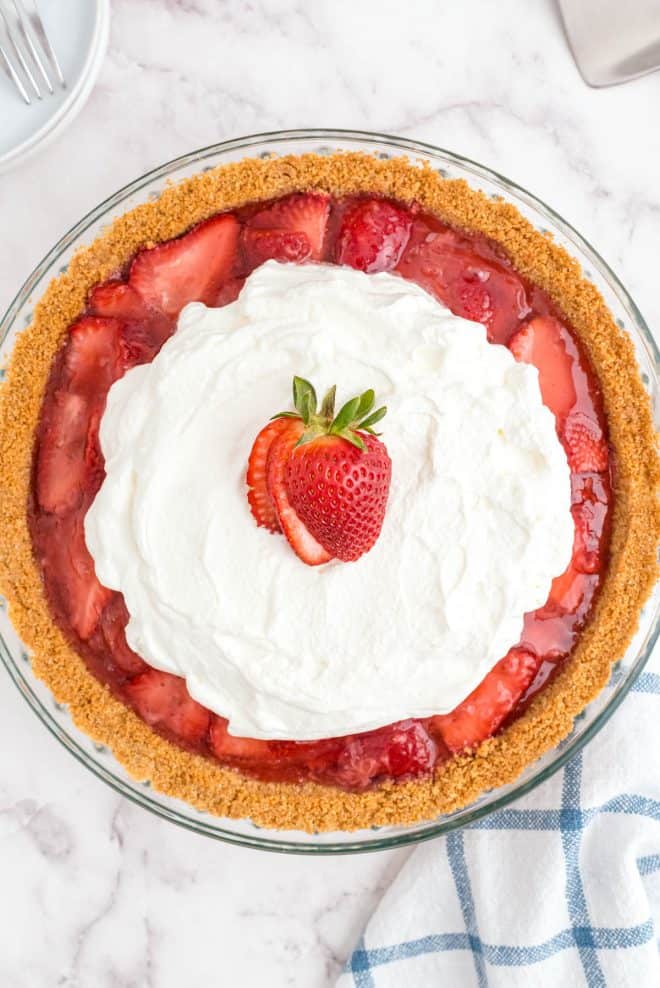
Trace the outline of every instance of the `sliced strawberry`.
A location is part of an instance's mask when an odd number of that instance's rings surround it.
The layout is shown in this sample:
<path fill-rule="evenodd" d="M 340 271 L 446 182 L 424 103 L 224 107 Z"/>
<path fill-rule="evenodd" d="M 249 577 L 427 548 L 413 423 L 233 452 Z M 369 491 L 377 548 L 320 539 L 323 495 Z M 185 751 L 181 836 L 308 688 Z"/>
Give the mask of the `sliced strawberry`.
<path fill-rule="evenodd" d="M 287 428 L 272 442 L 267 462 L 267 488 L 276 511 L 279 525 L 290 544 L 301 560 L 309 565 L 318 565 L 328 562 L 332 557 L 310 534 L 291 505 L 286 490 L 284 479 L 285 468 L 292 451 L 304 428 L 303 422 L 291 419 L 287 420 Z"/>
<path fill-rule="evenodd" d="M 131 266 L 128 284 L 137 291 L 147 304 L 158 309 L 174 320 L 186 303 L 200 301 L 212 306 L 224 282 L 231 277 L 235 265 L 239 225 L 233 214 L 221 214 L 199 224 L 184 236 L 139 252 Z"/>
<path fill-rule="evenodd" d="M 235 301 L 238 297 L 242 289 L 245 282 L 245 278 L 242 277 L 238 278 L 233 278 L 227 281 L 221 288 L 212 303 L 214 307 L 221 307 Z"/>
<path fill-rule="evenodd" d="M 587 583 L 582 574 L 571 562 L 565 572 L 553 580 L 549 596 L 545 604 L 535 612 L 536 618 L 541 620 L 576 612 L 584 596 Z"/>
<path fill-rule="evenodd" d="M 124 325 L 121 336 L 122 357 L 125 369 L 141 364 L 150 362 L 156 355 L 165 341 L 171 336 L 176 327 L 176 323 L 162 314 L 154 311 L 153 317 L 143 322 L 128 322 Z"/>
<path fill-rule="evenodd" d="M 327 782 L 331 784 L 338 784 L 336 777 L 336 769 L 337 761 L 346 742 L 346 738 L 331 738 L 312 741 L 299 742 L 284 740 L 268 741 L 269 753 L 269 761 L 273 769 L 269 774 L 269 778 L 290 781 L 301 781 L 308 779 Z"/>
<path fill-rule="evenodd" d="M 209 711 L 193 699 L 188 692 L 184 679 L 156 669 L 150 668 L 125 685 L 126 696 L 142 719 L 148 724 L 190 745 L 197 745 L 207 732 L 211 716 Z"/>
<path fill-rule="evenodd" d="M 303 235 L 310 247 L 309 259 L 320 260 L 323 255 L 324 242 L 330 207 L 330 201 L 327 195 L 319 193 L 294 193 L 255 213 L 247 222 L 245 236 L 253 248 L 258 239 L 248 235 L 247 230 L 265 230 L 271 233 Z M 292 250 L 295 242 L 299 251 L 305 249 L 304 240 L 286 241 L 287 245 L 286 250 Z M 282 250 L 285 242 L 280 240 L 278 250 Z M 270 245 L 276 245 L 277 241 L 273 240 Z"/>
<path fill-rule="evenodd" d="M 255 440 L 249 456 L 246 480 L 248 487 L 248 500 L 251 511 L 258 525 L 263 526 L 272 532 L 281 531 L 276 511 L 267 488 L 267 462 L 270 449 L 275 438 L 282 434 L 289 426 L 289 419 L 276 419 L 263 428 Z"/>
<path fill-rule="evenodd" d="M 598 583 L 598 576 L 580 573 L 570 564 L 566 571 L 553 581 L 549 597 L 544 606 L 525 616 L 521 643 L 546 659 L 561 660 L 570 652 L 575 643 L 579 629 L 591 606 Z"/>
<path fill-rule="evenodd" d="M 103 408 L 96 404 L 91 412 L 85 447 L 84 458 L 86 470 L 85 483 L 85 493 L 93 498 L 100 487 L 105 475 L 105 463 L 100 444 L 99 432 Z"/>
<path fill-rule="evenodd" d="M 611 486 L 607 473 L 585 473 L 571 473 L 571 505 L 575 506 L 586 501 L 607 504 L 611 498 Z"/>
<path fill-rule="evenodd" d="M 54 590 L 62 611 L 73 629 L 83 640 L 89 639 L 97 627 L 101 613 L 112 596 L 112 592 L 101 585 L 96 576 L 93 561 L 85 542 L 82 515 L 78 513 L 58 517 L 56 525 L 47 544 L 47 552 L 42 561 L 48 584 Z"/>
<path fill-rule="evenodd" d="M 560 437 L 564 446 L 571 471 L 578 473 L 587 472 L 600 473 L 608 469 L 608 450 L 606 441 L 600 425 L 596 419 L 581 411 L 575 411 L 568 415 L 560 433 Z"/>
<path fill-rule="evenodd" d="M 112 279 L 95 286 L 91 291 L 89 297 L 89 306 L 93 314 L 97 316 L 114 318 L 124 321 L 142 321 L 148 319 L 152 311 L 135 288 L 122 280 Z"/>
<path fill-rule="evenodd" d="M 400 779 L 429 775 L 437 759 L 439 743 L 433 740 L 420 722 L 409 720 L 371 732 L 346 738 L 333 738 L 310 742 L 270 741 L 236 737 L 227 732 L 227 720 L 214 716 L 210 733 L 211 750 L 220 761 L 256 773 L 262 780 L 275 779 L 293 781 L 309 778 L 355 791 L 364 790 L 385 776 Z"/>
<path fill-rule="evenodd" d="M 101 410 L 98 404 L 92 404 L 84 397 L 72 392 L 56 391 L 51 397 L 45 411 L 40 431 L 36 460 L 36 495 L 40 507 L 47 512 L 61 515 L 77 507 L 80 503 L 83 493 L 94 495 L 103 479 L 104 462 L 98 438 Z"/>
<path fill-rule="evenodd" d="M 562 422 L 576 403 L 576 391 L 573 373 L 574 364 L 577 357 L 574 344 L 566 328 L 556 319 L 550 316 L 539 316 L 531 320 L 517 332 L 510 342 L 509 347 L 516 360 L 534 365 L 539 370 L 539 383 L 543 402 L 554 414 L 558 422 Z"/>
<path fill-rule="evenodd" d="M 572 504 L 571 511 L 575 526 L 575 537 L 573 549 L 573 566 L 579 573 L 592 574 L 600 572 L 603 564 L 603 550 L 610 494 L 610 488 L 606 475 L 594 473 L 571 474 Z"/>
<path fill-rule="evenodd" d="M 170 336 L 175 327 L 174 321 L 158 310 L 147 305 L 140 294 L 128 283 L 117 280 L 110 280 L 95 287 L 90 294 L 89 303 L 94 314 L 101 316 L 114 317 L 123 321 L 120 335 L 123 360 L 126 368 L 150 361 L 155 355 L 164 341 Z"/>
<path fill-rule="evenodd" d="M 540 661 L 538 657 L 524 648 L 517 647 L 511 649 L 505 657 L 499 661 L 475 690 L 449 714 L 432 718 L 429 724 L 432 729 L 438 731 L 448 749 L 454 753 L 473 748 L 495 732 L 534 679 Z"/>
<path fill-rule="evenodd" d="M 408 242 L 412 226 L 412 214 L 406 209 L 387 201 L 376 199 L 359 200 L 348 208 L 344 214 L 335 248 L 336 263 L 346 265 L 370 273 L 389 271 L 396 267 Z"/>
<path fill-rule="evenodd" d="M 126 323 L 121 338 L 122 360 L 126 370 L 138 365 L 148 363 L 152 360 L 158 351 L 159 347 L 155 342 L 147 324 L 143 323 Z"/>
<path fill-rule="evenodd" d="M 259 266 L 267 260 L 272 259 L 284 263 L 300 263 L 311 257 L 312 251 L 311 245 L 306 234 L 301 232 L 287 232 L 279 230 L 246 228 L 242 232 L 242 244 L 248 269 L 252 270 Z"/>
<path fill-rule="evenodd" d="M 310 742 L 300 742 L 276 740 L 262 740 L 235 736 L 228 733 L 226 719 L 219 717 L 213 717 L 209 739 L 212 752 L 221 763 L 237 768 L 264 781 L 300 782 L 310 779 L 324 780 L 337 784 L 334 775 L 328 776 L 328 771 L 334 773 L 338 755 L 342 746 L 343 739 L 328 739 Z"/>
<path fill-rule="evenodd" d="M 123 374 L 121 343 L 122 323 L 118 319 L 89 316 L 85 316 L 72 325 L 63 354 L 62 371 L 62 386 L 75 393 L 97 397 L 106 393 L 111 384 Z"/>
<path fill-rule="evenodd" d="M 492 324 L 494 317 L 492 295 L 490 291 L 489 278 L 484 277 L 484 273 L 481 268 L 468 270 L 462 278 L 453 285 L 449 295 L 452 311 L 472 321 L 481 323 L 487 326 Z"/>
<path fill-rule="evenodd" d="M 415 221 L 409 245 L 396 268 L 402 276 L 416 282 L 445 304 L 456 315 L 484 324 L 491 342 L 506 343 L 520 322 L 530 311 L 523 282 L 513 271 L 477 254 L 466 237 L 448 228 L 438 230 L 430 229 L 422 219 Z"/>
<path fill-rule="evenodd" d="M 212 751 L 219 760 L 225 762 L 236 762 L 269 760 L 270 752 L 270 742 L 263 740 L 239 737 L 229 734 L 227 727 L 228 721 L 224 718 L 213 716 L 211 726 L 209 740 Z"/>
<path fill-rule="evenodd" d="M 602 526 L 607 510 L 607 505 L 585 501 L 571 509 L 575 525 L 575 536 L 573 550 L 573 564 L 576 570 L 582 573 L 591 574 L 600 572 L 602 562 L 601 558 Z"/>
<path fill-rule="evenodd" d="M 408 720 L 371 732 L 358 735 L 346 740 L 330 778 L 335 784 L 354 791 L 364 790 L 382 777 L 400 779 L 418 777 L 430 774 L 436 761 L 437 745 L 419 721 Z"/>
<path fill-rule="evenodd" d="M 36 496 L 42 509 L 50 513 L 62 514 L 70 510 L 78 504 L 81 498 L 86 474 L 85 454 L 90 416 L 89 402 L 82 396 L 67 391 L 56 391 L 50 400 L 42 426 L 36 462 Z"/>
<path fill-rule="evenodd" d="M 124 672 L 130 676 L 136 675 L 146 671 L 149 667 L 129 646 L 126 640 L 125 629 L 129 619 L 128 611 L 122 593 L 113 593 L 101 616 L 100 623 L 102 634 L 111 654 L 113 662 Z"/>
<path fill-rule="evenodd" d="M 71 566 L 69 573 L 72 579 L 68 582 L 69 598 L 69 611 L 71 624 L 83 640 L 89 637 L 97 626 L 101 612 L 111 596 L 111 591 L 101 585 L 95 573 L 94 562 L 85 543 L 82 518 L 75 527 L 68 549 Z"/>
<path fill-rule="evenodd" d="M 302 742 L 252 739 L 229 734 L 226 719 L 219 717 L 213 717 L 209 739 L 212 752 L 220 762 L 236 767 L 265 781 L 278 781 L 297 782 L 312 778 L 321 779 L 329 764 L 334 767 L 343 739 L 332 739 L 313 742 Z"/>
<path fill-rule="evenodd" d="M 69 582 L 69 588 L 72 595 L 70 599 L 71 608 L 69 616 L 72 628 L 77 632 L 81 639 L 85 640 L 90 637 L 98 625 L 100 615 L 108 597 L 108 591 L 91 575 L 88 580 L 81 580 L 76 586 L 75 579 Z"/>

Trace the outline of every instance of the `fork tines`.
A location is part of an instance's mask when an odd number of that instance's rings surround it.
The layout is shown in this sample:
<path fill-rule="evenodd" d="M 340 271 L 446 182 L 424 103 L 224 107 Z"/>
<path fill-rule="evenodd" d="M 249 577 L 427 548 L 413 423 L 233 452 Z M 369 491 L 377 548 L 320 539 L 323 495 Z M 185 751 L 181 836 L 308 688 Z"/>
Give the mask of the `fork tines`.
<path fill-rule="evenodd" d="M 32 93 L 40 100 L 47 93 L 53 94 L 55 83 L 65 88 L 65 82 L 56 56 L 47 36 L 34 0 L 27 0 L 27 10 L 24 0 L 0 0 L 0 64 L 9 78 L 13 82 L 24 101 L 29 105 Z"/>

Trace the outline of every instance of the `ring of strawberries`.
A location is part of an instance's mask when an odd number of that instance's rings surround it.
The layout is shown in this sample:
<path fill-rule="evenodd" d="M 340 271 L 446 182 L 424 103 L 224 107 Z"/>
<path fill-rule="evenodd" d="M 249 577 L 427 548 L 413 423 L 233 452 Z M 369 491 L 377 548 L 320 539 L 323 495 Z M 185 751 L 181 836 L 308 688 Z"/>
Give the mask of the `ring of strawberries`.
<path fill-rule="evenodd" d="M 314 781 L 358 792 L 385 779 L 425 777 L 453 754 L 469 751 L 518 715 L 566 659 L 589 616 L 606 565 L 612 492 L 612 459 L 598 384 L 577 337 L 547 296 L 516 273 L 499 247 L 482 237 L 455 230 L 415 206 L 362 195 L 344 200 L 309 191 L 211 217 L 178 238 L 140 250 L 126 267 L 90 292 L 87 309 L 72 326 L 54 364 L 44 398 L 36 442 L 29 520 L 35 553 L 53 615 L 94 674 L 156 731 L 182 747 L 267 781 Z M 149 667 L 126 643 L 127 610 L 121 595 L 100 585 L 84 537 L 83 519 L 105 475 L 97 432 L 110 385 L 129 369 L 152 359 L 174 330 L 179 311 L 191 300 L 218 307 L 235 300 L 249 272 L 268 259 L 291 263 L 347 264 L 368 274 L 386 270 L 416 282 L 457 314 L 484 324 L 490 343 L 508 346 L 517 359 L 537 366 L 542 399 L 552 412 L 570 466 L 575 537 L 572 563 L 553 583 L 546 605 L 525 617 L 521 638 L 456 710 L 424 720 L 407 720 L 359 735 L 309 742 L 255 740 L 230 736 L 225 721 L 191 699 L 182 680 Z M 336 558 L 349 563 L 374 546 L 385 516 L 391 466 L 384 444 L 370 431 L 377 421 L 372 391 L 355 397 L 335 414 L 332 391 L 319 405 L 309 381 L 294 379 L 294 411 L 266 423 L 247 452 L 246 492 L 253 519 L 273 533 L 282 533 L 304 562 L 315 566 Z M 341 458 L 342 512 L 331 511 L 312 480 L 327 473 L 327 456 Z M 374 477 L 371 492 L 355 485 L 366 463 Z"/>

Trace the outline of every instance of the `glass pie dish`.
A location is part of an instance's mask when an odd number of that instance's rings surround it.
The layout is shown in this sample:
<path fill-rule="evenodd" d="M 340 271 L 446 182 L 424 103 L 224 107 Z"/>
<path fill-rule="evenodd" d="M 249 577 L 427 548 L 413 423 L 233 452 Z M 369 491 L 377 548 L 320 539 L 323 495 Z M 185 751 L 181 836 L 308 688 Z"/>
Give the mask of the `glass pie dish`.
<path fill-rule="evenodd" d="M 311 152 L 321 155 L 344 151 L 368 152 L 382 158 L 407 155 L 413 163 L 421 159 L 444 176 L 464 179 L 488 196 L 512 203 L 537 229 L 549 234 L 581 264 L 583 275 L 595 284 L 620 327 L 631 336 L 642 376 L 656 412 L 658 351 L 644 321 L 623 287 L 592 248 L 556 214 L 525 191 L 479 165 L 444 151 L 398 139 L 350 132 L 302 131 L 255 136 L 203 149 L 154 170 L 114 195 L 81 221 L 49 253 L 21 289 L 2 322 L 2 352 L 5 362 L 17 334 L 32 321 L 32 305 L 52 278 L 65 270 L 74 251 L 101 234 L 110 222 L 141 203 L 158 198 L 166 182 L 179 181 L 201 171 L 249 157 Z M 452 830 L 498 809 L 547 778 L 596 733 L 627 692 L 649 655 L 658 633 L 658 594 L 645 607 L 637 636 L 613 672 L 611 683 L 579 716 L 568 739 L 527 768 L 515 783 L 484 793 L 470 806 L 424 823 L 345 833 L 302 834 L 297 832 L 264 830 L 247 821 L 226 820 L 203 813 L 132 779 L 104 746 L 98 745 L 75 728 L 65 708 L 55 703 L 47 687 L 32 674 L 27 652 L 14 633 L 5 611 L 0 616 L 0 653 L 12 677 L 42 721 L 90 769 L 127 797 L 164 817 L 196 831 L 231 842 L 281 851 L 335 852 L 370 850 L 413 842 Z"/>

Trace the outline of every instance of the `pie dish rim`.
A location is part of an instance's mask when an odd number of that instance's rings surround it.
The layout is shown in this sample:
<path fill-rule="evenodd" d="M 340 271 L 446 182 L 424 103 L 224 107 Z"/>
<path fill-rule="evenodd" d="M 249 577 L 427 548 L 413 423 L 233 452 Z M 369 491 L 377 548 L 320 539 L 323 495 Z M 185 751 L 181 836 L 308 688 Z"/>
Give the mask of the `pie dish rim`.
<path fill-rule="evenodd" d="M 256 135 L 252 138 L 247 138 L 242 142 L 228 142 L 205 149 L 192 155 L 185 156 L 158 169 L 153 172 L 141 177 L 125 189 L 118 193 L 104 204 L 97 208 L 96 213 L 103 212 L 105 207 L 122 197 L 123 194 L 132 193 L 139 190 L 149 179 L 157 178 L 162 175 L 168 170 L 172 170 L 183 163 L 193 160 L 199 160 L 206 156 L 213 154 L 222 153 L 228 146 L 232 149 L 240 149 L 249 150 L 250 148 L 254 149 L 255 144 L 261 142 L 265 144 L 272 143 L 280 141 L 296 139 L 296 134 L 286 133 L 282 133 L 274 135 Z M 394 151 L 423 154 L 427 152 L 427 147 L 411 142 L 404 141 L 397 138 L 387 138 L 389 139 L 380 138 L 379 135 L 365 135 L 366 139 L 365 143 L 368 145 L 381 142 L 387 143 Z M 88 218 L 87 216 L 68 234 L 56 246 L 47 256 L 35 272 L 35 276 L 46 264 L 52 263 L 53 259 L 57 257 L 60 253 L 75 236 L 79 236 L 82 231 L 85 227 L 85 223 Z M 357 144 L 359 140 L 359 135 L 354 135 L 349 132 L 350 136 L 348 138 L 346 132 L 310 131 L 305 131 L 301 132 L 297 132 L 297 136 L 301 139 L 324 139 L 332 141 L 333 136 L 338 140 L 351 140 Z M 630 306 L 633 316 L 638 323 L 637 327 L 646 338 L 647 346 L 651 346 L 651 354 L 656 363 L 657 370 L 657 349 L 654 344 L 642 319 L 631 300 L 630 301 Z M 260 165 L 254 164 L 259 168 L 266 170 L 271 169 L 282 172 L 282 168 L 292 163 L 281 159 L 276 159 L 276 161 L 267 161 L 262 159 Z M 488 170 L 471 162 L 468 162 L 472 170 L 479 169 L 488 176 L 492 176 L 505 182 L 507 189 L 515 194 L 518 189 L 513 183 L 509 183 L 497 176 Z M 442 826 L 436 823 L 435 828 L 432 821 L 426 830 L 421 834 L 413 834 L 409 839 L 414 840 L 421 839 L 426 836 L 431 836 L 435 833 L 442 831 Z M 455 162 L 460 166 L 467 159 L 461 159 L 457 156 L 450 155 L 448 152 L 444 152 L 439 149 L 431 149 L 435 155 L 443 156 Z M 13 314 L 12 310 L 16 307 L 16 300 L 10 307 L 9 311 L 2 324 L 3 329 L 7 330 L 13 321 Z M 491 211 L 493 215 L 502 209 L 507 210 L 507 206 L 502 206 L 495 204 L 487 204 L 483 207 Z M 469 189 L 466 193 L 464 189 L 460 194 L 464 194 L 469 205 L 471 200 L 479 197 L 479 193 L 475 193 Z M 251 780 L 243 780 L 245 787 L 249 790 L 256 786 L 261 787 L 273 784 L 255 783 Z M 28 281 L 19 295 L 18 298 L 24 293 L 26 289 L 31 290 L 37 285 L 31 285 L 34 275 Z M 394 788 L 398 788 L 403 785 L 408 786 L 424 786 L 429 784 L 424 782 L 414 782 L 416 783 L 399 784 Z M 627 298 L 627 294 L 613 274 L 608 271 L 608 273 L 614 281 L 615 286 L 625 293 Z M 300 792 L 308 789 L 324 789 L 327 787 L 302 786 L 304 787 L 294 787 Z M 8 554 L 4 553 L 6 564 L 0 563 L 0 568 L 6 570 L 11 565 L 11 561 L 6 559 Z M 62 697 L 61 692 L 56 686 L 55 692 L 60 694 L 59 698 L 67 699 L 72 706 L 76 706 L 70 697 Z M 127 712 L 119 702 L 120 701 L 112 700 L 110 702 L 120 707 L 131 717 L 137 719 L 134 715 Z M 160 748 L 161 745 L 166 745 L 170 748 L 174 748 L 162 739 L 158 738 L 156 747 Z M 383 170 L 385 174 L 390 166 L 386 163 L 377 166 Z M 343 155 L 342 161 L 337 164 L 341 172 L 342 164 L 349 160 Z M 525 191 L 524 195 L 530 199 L 534 200 L 534 205 L 538 207 L 539 203 Z M 540 204 L 545 209 L 551 218 L 557 216 L 552 211 Z M 155 202 L 144 208 L 153 210 L 158 208 Z M 89 673 L 84 674 L 93 681 L 98 688 L 102 689 Z M 392 788 L 384 787 L 380 792 L 385 793 L 392 792 Z M 342 800 L 346 797 L 350 798 L 355 794 L 348 794 L 342 793 L 340 796 Z M 290 189 L 283 187 L 277 190 L 281 195 Z M 218 207 L 215 201 L 209 212 L 217 211 Z M 480 748 L 475 757 L 483 759 L 483 753 Z M 186 222 L 184 226 L 190 225 L 190 216 L 186 212 Z M 491 812 L 491 807 L 495 804 L 489 804 L 488 808 L 478 815 L 483 815 L 483 812 Z M 319 164 L 323 161 L 327 162 L 331 159 L 325 158 L 319 158 Z M 170 189 L 163 198 L 173 194 L 173 190 Z M 357 848 L 352 849 L 367 849 L 364 843 Z M 156 738 L 150 730 L 143 725 L 152 737 Z M 295 183 L 289 187 L 292 189 L 300 186 Z M 368 820 L 363 822 L 363 825 L 367 826 L 371 825 Z M 228 770 L 217 768 L 217 771 L 224 773 Z M 5 578 L 7 574 L 3 572 L 3 583 L 7 582 Z M 577 235 L 579 241 L 581 241 L 583 246 L 587 247 L 579 236 Z M 79 716 L 85 719 L 84 713 L 78 712 Z M 111 739 L 106 737 L 100 739 L 107 742 Z M 398 844 L 402 842 L 400 837 L 395 839 Z M 493 747 L 489 741 L 484 743 L 487 746 Z M 186 202 L 186 195 L 184 194 L 181 201 Z M 505 800 L 508 801 L 515 796 L 511 795 Z M 291 818 L 284 815 L 282 819 L 287 820 Z M 268 819 L 268 814 L 265 819 L 262 813 L 261 820 Z M 185 755 L 186 758 L 192 758 L 196 756 Z M 657 516 L 654 521 L 657 530 Z M 203 171 L 200 176 L 200 180 L 203 180 Z M 73 656 L 77 655 L 70 649 L 69 649 Z M 312 795 L 312 804 L 316 798 Z M 76 656 L 77 662 L 82 661 Z M 286 788 L 290 790 L 293 787 L 287 786 Z M 220 208 L 230 208 L 232 207 L 224 206 Z M 276 800 L 277 806 L 281 801 Z M 655 632 L 657 635 L 657 621 Z M 90 729 L 89 724 L 87 724 L 87 730 Z M 535 236 L 540 237 L 541 235 L 537 233 Z M 201 214 L 195 218 L 201 218 Z M 282 812 L 281 806 L 278 812 Z M 232 774 L 235 780 L 235 773 Z M 449 826 L 444 829 L 451 829 Z M 237 201 L 234 205 L 239 205 Z M 343 845 L 340 849 L 345 849 Z M 473 207 L 476 204 L 472 202 Z M 41 318 L 40 314 L 37 318 Z M 656 481 L 657 479 L 657 471 L 656 473 Z M 258 818 L 260 814 L 256 814 Z M 272 817 L 270 822 L 272 825 Z M 586 285 L 586 282 L 581 283 Z M 57 632 L 58 636 L 61 633 Z M 554 766 L 555 769 L 559 766 Z M 221 837 L 221 834 L 216 835 Z M 373 165 L 374 162 L 370 160 Z M 280 174 L 280 181 L 282 177 Z M 439 180 L 433 179 L 437 182 Z M 191 183 L 187 183 L 189 186 Z M 372 185 L 372 191 L 374 190 Z M 468 756 L 471 758 L 474 756 Z M 295 849 L 301 849 L 297 847 Z"/>

